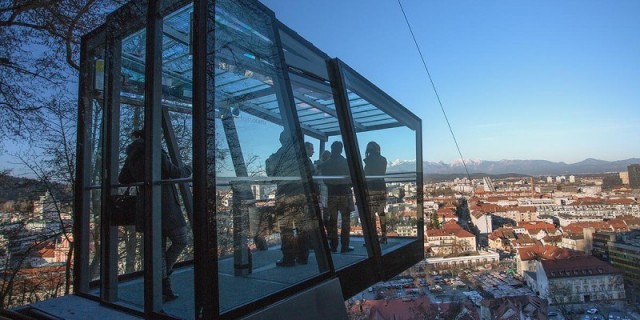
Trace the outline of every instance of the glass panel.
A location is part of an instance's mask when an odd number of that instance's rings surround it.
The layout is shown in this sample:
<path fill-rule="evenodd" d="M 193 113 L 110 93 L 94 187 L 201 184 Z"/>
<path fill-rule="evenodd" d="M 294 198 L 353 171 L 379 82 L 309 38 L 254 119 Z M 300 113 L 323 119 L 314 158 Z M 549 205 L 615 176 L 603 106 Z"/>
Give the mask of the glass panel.
<path fill-rule="evenodd" d="M 89 147 L 88 159 L 85 159 L 87 165 L 84 169 L 88 177 L 88 183 L 85 187 L 84 197 L 88 197 L 89 223 L 89 270 L 88 275 L 90 281 L 100 280 L 100 233 L 101 197 L 102 170 L 103 148 L 103 118 L 105 61 L 104 56 L 104 48 L 99 48 L 91 59 L 92 66 L 91 69 L 93 77 L 88 83 L 95 90 L 86 90 L 91 93 L 90 106 L 91 110 L 87 133 L 85 140 Z"/>
<path fill-rule="evenodd" d="M 88 193 L 89 199 L 89 233 L 90 231 L 89 240 L 89 282 L 100 280 L 100 270 L 101 266 L 100 253 L 100 231 L 101 199 L 101 195 L 102 193 L 100 189 L 93 189 Z M 92 294 L 99 295 L 99 292 L 90 291 Z"/>
<path fill-rule="evenodd" d="M 127 170 L 123 173 L 124 164 L 128 156 L 140 155 L 145 144 L 136 138 L 141 137 L 141 131 L 144 121 L 144 99 L 145 38 L 145 31 L 143 29 L 124 38 L 122 42 L 120 77 L 121 84 L 119 114 L 119 131 L 115 131 L 118 151 L 116 160 L 118 164 L 117 178 L 114 182 L 120 184 L 119 192 L 124 193 L 129 188 L 129 193 L 141 193 L 140 183 L 142 178 L 141 174 Z M 118 288 L 118 300 L 130 307 L 135 307 L 140 309 L 144 308 L 144 280 L 142 276 L 143 266 L 143 234 L 136 231 L 136 226 L 117 226 L 118 234 L 117 242 L 118 260 L 118 275 L 120 276 Z M 126 174 L 132 177 L 123 181 L 122 175 Z M 132 277 L 135 273 L 138 276 Z"/>
<path fill-rule="evenodd" d="M 314 178 L 319 195 L 318 199 L 322 213 L 330 249 L 334 253 L 332 257 L 336 271 L 368 257 L 361 226 L 358 222 L 358 215 L 355 205 L 351 176 L 342 140 L 342 134 L 340 130 L 333 100 L 332 90 L 329 84 L 310 79 L 291 73 L 290 77 L 292 89 L 302 128 L 305 135 L 305 140 L 312 145 L 316 157 L 311 156 L 315 167 Z"/>
<path fill-rule="evenodd" d="M 279 29 L 280 38 L 282 45 L 286 62 L 287 65 L 299 70 L 304 70 L 306 74 L 313 74 L 318 77 L 324 79 L 328 79 L 329 77 L 326 66 L 326 61 L 330 57 L 311 46 L 309 46 L 307 41 L 303 39 L 293 31 L 285 27 Z"/>
<path fill-rule="evenodd" d="M 190 45 L 193 5 L 188 5 L 171 13 L 164 18 L 162 44 L 162 142 L 164 155 L 161 175 L 162 179 L 162 210 L 163 250 L 165 250 L 166 264 L 163 269 L 163 276 L 169 279 L 171 290 L 179 298 L 164 302 L 164 312 L 178 317 L 188 319 L 195 318 L 194 305 L 194 277 L 192 261 L 193 257 L 193 237 L 191 225 L 192 209 L 191 171 L 192 147 L 192 58 Z"/>
<path fill-rule="evenodd" d="M 406 110 L 374 87 L 365 83 L 361 78 L 345 67 L 345 81 L 348 94 L 349 106 L 357 133 L 357 139 L 366 179 L 367 191 L 367 204 L 376 227 L 376 231 L 383 254 L 400 247 L 418 238 L 417 234 L 419 213 L 416 198 L 417 191 L 416 152 L 416 132 L 409 127 L 414 125 L 404 122 Z"/>
<path fill-rule="evenodd" d="M 304 154 L 302 137 L 293 137 L 294 130 L 286 109 L 292 107 L 283 95 L 280 71 L 275 69 L 277 54 L 272 34 L 272 19 L 257 6 L 229 1 L 216 1 L 215 78 L 215 119 L 216 217 L 219 260 L 220 311 L 225 312 L 279 291 L 328 271 L 327 260 L 322 246 L 314 197 L 310 193 L 311 183 L 305 179 L 312 166 L 311 162 L 298 156 Z"/>
<path fill-rule="evenodd" d="M 357 133 L 361 156 L 364 156 L 363 162 L 368 191 L 368 203 L 371 214 L 376 216 L 376 231 L 379 237 L 383 253 L 406 242 L 402 239 L 417 237 L 417 200 L 415 153 L 415 133 L 407 128 L 401 127 Z"/>

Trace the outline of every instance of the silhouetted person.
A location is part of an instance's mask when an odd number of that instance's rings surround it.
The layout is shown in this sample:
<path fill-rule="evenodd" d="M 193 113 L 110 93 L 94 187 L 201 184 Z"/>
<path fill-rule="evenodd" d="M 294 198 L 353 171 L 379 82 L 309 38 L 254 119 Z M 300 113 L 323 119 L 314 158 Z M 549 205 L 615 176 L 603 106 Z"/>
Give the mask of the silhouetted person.
<path fill-rule="evenodd" d="M 305 142 L 304 144 L 306 156 L 307 156 L 309 161 L 308 164 L 312 165 L 311 166 L 311 171 L 312 176 L 318 175 L 317 174 L 318 172 L 316 167 L 317 166 L 313 165 L 312 157 L 315 151 L 314 152 L 314 147 L 312 143 L 308 142 Z"/>
<path fill-rule="evenodd" d="M 162 210 L 161 220 L 163 259 L 162 271 L 163 301 L 175 300 L 178 296 L 172 290 L 169 277 L 180 254 L 189 243 L 187 224 L 179 204 L 178 197 L 174 184 L 163 184 L 161 192 Z M 144 181 L 144 143 L 143 136 L 144 130 L 136 130 L 131 134 L 135 139 L 126 149 L 127 157 L 118 178 L 119 183 L 130 184 Z M 166 152 L 162 149 L 161 160 L 161 179 L 167 179 L 189 177 L 192 169 L 188 166 L 178 166 L 172 163 Z M 136 216 L 136 231 L 140 232 L 144 231 L 144 215 L 141 213 Z M 171 240 L 171 246 L 167 247 L 167 239 Z"/>
<path fill-rule="evenodd" d="M 280 267 L 288 267 L 295 266 L 296 262 L 300 264 L 308 264 L 309 246 L 310 220 L 307 214 L 306 205 L 306 199 L 302 182 L 299 180 L 301 176 L 298 160 L 294 147 L 293 142 L 284 131 L 280 135 L 281 147 L 266 160 L 266 172 L 268 176 L 277 177 L 288 177 L 294 179 L 291 181 L 279 181 L 277 184 L 275 203 L 276 214 L 280 220 L 281 238 L 283 256 L 281 260 L 276 261 L 276 265 Z M 294 233 L 294 225 L 297 232 L 298 233 Z"/>
<path fill-rule="evenodd" d="M 369 194 L 369 204 L 370 212 L 374 227 L 376 225 L 375 220 L 376 212 L 380 220 L 381 234 L 380 243 L 384 244 L 387 243 L 386 216 L 384 211 L 386 204 L 386 186 L 384 178 L 368 178 L 371 176 L 382 176 L 386 174 L 387 162 L 386 158 L 382 156 L 380 147 L 376 142 L 372 141 L 367 144 L 365 154 L 364 165 L 364 171 L 367 178 L 367 183 Z"/>
<path fill-rule="evenodd" d="M 328 191 L 327 186 L 324 180 L 318 181 L 319 199 L 319 204 L 322 211 L 323 217 L 323 221 L 326 220 L 324 217 L 328 203 Z M 315 162 L 314 165 L 317 174 L 322 175 L 320 168 L 322 164 L 326 161 L 330 159 L 331 151 L 325 150 L 320 154 L 320 159 Z"/>
<path fill-rule="evenodd" d="M 331 144 L 331 151 L 330 158 L 319 165 L 321 174 L 325 176 L 338 176 L 341 178 L 331 178 L 325 180 L 328 192 L 328 203 L 326 212 L 324 216 L 330 247 L 332 252 L 337 252 L 338 243 L 337 224 L 337 217 L 339 211 L 341 214 L 341 231 L 340 244 L 342 253 L 353 251 L 353 247 L 349 247 L 350 239 L 350 214 L 353 209 L 351 203 L 352 196 L 349 175 L 349 170 L 347 160 L 341 154 L 343 150 L 343 144 L 338 141 Z"/>
<path fill-rule="evenodd" d="M 304 142 L 305 150 L 307 157 L 311 159 L 314 153 L 314 148 L 313 144 L 309 142 Z"/>

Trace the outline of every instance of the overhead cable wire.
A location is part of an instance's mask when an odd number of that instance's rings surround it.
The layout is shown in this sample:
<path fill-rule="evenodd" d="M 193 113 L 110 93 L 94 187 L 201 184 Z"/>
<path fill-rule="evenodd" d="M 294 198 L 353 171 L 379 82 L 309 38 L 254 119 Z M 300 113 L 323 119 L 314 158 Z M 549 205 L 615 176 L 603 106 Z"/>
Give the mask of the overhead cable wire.
<path fill-rule="evenodd" d="M 409 30 L 422 62 L 424 68 L 427 74 L 433 90 L 435 94 L 441 110 L 443 114 L 450 132 L 453 138 L 454 142 L 463 164 L 466 173 L 469 180 L 471 180 L 469 172 L 460 148 L 446 113 L 439 95 L 427 65 L 412 28 L 400 0 L 397 0 Z"/>

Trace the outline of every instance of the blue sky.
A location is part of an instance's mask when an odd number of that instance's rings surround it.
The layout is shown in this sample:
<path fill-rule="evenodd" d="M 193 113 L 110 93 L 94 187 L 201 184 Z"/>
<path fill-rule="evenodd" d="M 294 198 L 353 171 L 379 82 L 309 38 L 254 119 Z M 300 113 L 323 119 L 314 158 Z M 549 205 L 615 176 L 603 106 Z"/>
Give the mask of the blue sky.
<path fill-rule="evenodd" d="M 428 65 L 465 159 L 488 160 L 513 159 L 540 159 L 573 163 L 590 157 L 605 160 L 620 160 L 640 156 L 640 18 L 640 0 L 620 0 L 613 2 L 587 0 L 547 1 L 447 1 L 401 0 Z M 332 57 L 338 57 L 423 119 L 424 160 L 451 162 L 460 159 L 454 143 L 396 0 L 259 0 L 275 12 L 280 20 Z M 7 141 L 0 153 L 0 169 L 16 167 L 15 160 L 6 155 L 20 148 Z"/>
<path fill-rule="evenodd" d="M 403 5 L 423 53 L 465 159 L 499 160 L 504 159 L 540 159 L 573 163 L 590 157 L 605 160 L 619 160 L 640 156 L 640 34 L 640 1 L 438 1 L 402 0 Z M 450 162 L 460 158 L 421 62 L 397 1 L 345 0 L 300 1 L 288 0 L 261 0 L 284 23 L 331 56 L 340 58 L 423 119 L 424 160 Z"/>

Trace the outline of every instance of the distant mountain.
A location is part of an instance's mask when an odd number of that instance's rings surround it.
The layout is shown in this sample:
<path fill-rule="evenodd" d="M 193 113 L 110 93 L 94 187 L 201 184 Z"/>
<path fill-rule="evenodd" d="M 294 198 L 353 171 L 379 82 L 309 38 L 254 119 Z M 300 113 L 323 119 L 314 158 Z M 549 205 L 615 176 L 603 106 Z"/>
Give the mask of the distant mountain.
<path fill-rule="evenodd" d="M 584 174 L 595 174 L 626 171 L 629 164 L 640 164 L 640 158 L 634 158 L 616 161 L 607 161 L 589 158 L 577 163 L 568 164 L 564 162 L 554 162 L 543 160 L 502 160 L 498 161 L 470 160 L 465 161 L 466 167 L 470 174 L 475 173 L 481 173 L 493 175 L 513 173 L 527 175 L 551 175 Z M 447 164 L 443 162 L 432 162 L 424 161 L 423 166 L 424 174 L 465 174 L 465 169 L 463 163 L 458 161 Z M 396 160 L 389 163 L 389 172 L 409 171 L 415 168 L 415 161 L 402 161 Z"/>
<path fill-rule="evenodd" d="M 0 205 L 7 201 L 24 200 L 32 201 L 37 199 L 47 191 L 47 186 L 40 181 L 34 179 L 12 176 L 8 173 L 4 172 L 0 172 Z M 66 199 L 71 199 L 71 189 L 67 186 L 57 183 L 50 183 L 53 193 Z"/>

